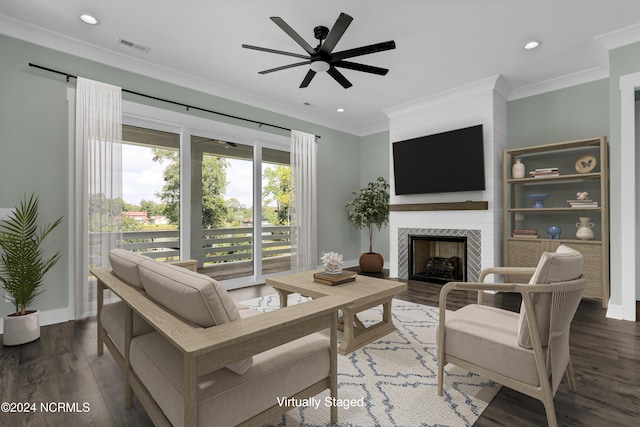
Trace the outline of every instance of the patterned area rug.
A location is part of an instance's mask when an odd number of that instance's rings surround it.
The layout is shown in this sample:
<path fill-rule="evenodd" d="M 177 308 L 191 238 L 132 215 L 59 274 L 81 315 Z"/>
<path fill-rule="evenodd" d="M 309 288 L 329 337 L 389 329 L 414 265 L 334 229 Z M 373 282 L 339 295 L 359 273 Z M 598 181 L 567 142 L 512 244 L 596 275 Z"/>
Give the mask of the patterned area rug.
<path fill-rule="evenodd" d="M 435 341 L 435 330 L 438 320 L 438 308 L 393 299 L 392 312 L 397 331 L 346 356 L 338 355 L 339 390 L 338 398 L 346 404 L 339 407 L 338 418 L 339 426 L 470 426 L 474 423 L 499 390 L 500 386 L 479 376 L 452 365 L 446 366 L 444 396 L 437 396 L 437 355 Z M 319 408 L 305 406 L 289 411 L 275 426 L 328 426 L 329 408 L 325 406 L 325 398 L 330 395 L 326 391 L 318 396 Z M 271 295 L 242 303 L 261 311 L 269 311 L 279 308 L 279 296 Z M 358 315 L 365 325 L 374 323 L 381 319 L 382 307 L 375 307 Z M 303 298 L 296 294 L 289 296 L 289 305 L 301 302 Z M 347 402 L 353 402 L 353 406 L 347 407 Z"/>

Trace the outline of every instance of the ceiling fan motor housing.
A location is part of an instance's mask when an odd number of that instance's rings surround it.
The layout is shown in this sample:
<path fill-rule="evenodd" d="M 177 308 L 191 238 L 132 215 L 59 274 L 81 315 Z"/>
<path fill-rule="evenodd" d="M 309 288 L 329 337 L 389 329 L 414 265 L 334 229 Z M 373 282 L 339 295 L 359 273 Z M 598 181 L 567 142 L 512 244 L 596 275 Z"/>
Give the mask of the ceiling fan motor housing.
<path fill-rule="evenodd" d="M 314 35 L 316 39 L 321 40 L 325 40 L 329 32 L 328 28 L 324 26 L 316 26 L 314 29 Z"/>

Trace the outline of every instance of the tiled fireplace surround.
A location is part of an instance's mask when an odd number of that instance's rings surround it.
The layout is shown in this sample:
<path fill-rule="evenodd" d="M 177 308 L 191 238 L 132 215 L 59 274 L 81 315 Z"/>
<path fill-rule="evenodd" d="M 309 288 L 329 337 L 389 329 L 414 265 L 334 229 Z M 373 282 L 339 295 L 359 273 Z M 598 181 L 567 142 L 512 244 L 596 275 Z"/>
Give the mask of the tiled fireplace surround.
<path fill-rule="evenodd" d="M 481 230 L 449 229 L 402 228 L 398 230 L 398 278 L 403 279 L 408 279 L 409 253 L 409 236 L 430 236 L 453 237 L 467 237 L 467 252 L 466 256 L 467 268 L 467 281 L 477 281 L 481 268 Z"/>
<path fill-rule="evenodd" d="M 390 120 L 390 163 L 391 205 L 417 205 L 447 202 L 476 201 L 487 201 L 488 210 L 467 210 L 433 211 L 429 209 L 391 212 L 389 224 L 390 240 L 390 251 L 389 268 L 391 277 L 408 278 L 408 235 L 467 236 L 467 281 L 476 281 L 481 269 L 501 265 L 502 251 L 502 152 L 506 147 L 506 88 L 504 80 L 498 75 L 484 80 L 410 103 L 384 110 Z M 396 196 L 394 192 L 392 146 L 394 142 L 469 126 L 483 124 L 485 175 L 486 191 Z"/>

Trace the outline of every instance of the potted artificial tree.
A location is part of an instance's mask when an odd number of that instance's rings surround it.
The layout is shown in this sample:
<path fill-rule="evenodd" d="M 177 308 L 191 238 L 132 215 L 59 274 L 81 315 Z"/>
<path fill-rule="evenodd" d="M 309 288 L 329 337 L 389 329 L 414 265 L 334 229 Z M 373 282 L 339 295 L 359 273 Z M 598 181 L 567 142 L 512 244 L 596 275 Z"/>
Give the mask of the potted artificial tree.
<path fill-rule="evenodd" d="M 28 201 L 25 194 L 24 199 L 8 216 L 0 221 L 0 282 L 8 297 L 15 307 L 15 312 L 4 316 L 3 345 L 18 345 L 33 341 L 40 337 L 39 314 L 38 310 L 26 310 L 42 291 L 43 276 L 59 261 L 60 251 L 45 259 L 42 247 L 42 242 L 62 221 L 62 216 L 42 229 L 37 225 L 39 202 L 38 197 L 32 194 Z"/>
<path fill-rule="evenodd" d="M 369 252 L 361 255 L 359 260 L 360 268 L 363 272 L 380 272 L 384 264 L 384 260 L 381 254 L 373 252 L 372 242 L 373 238 L 373 227 L 375 225 L 380 230 L 388 224 L 389 214 L 389 186 L 384 178 L 378 177 L 376 181 L 371 182 L 358 193 L 353 193 L 357 198 L 346 203 L 348 211 L 348 219 L 356 228 L 360 229 L 367 228 L 369 235 Z"/>

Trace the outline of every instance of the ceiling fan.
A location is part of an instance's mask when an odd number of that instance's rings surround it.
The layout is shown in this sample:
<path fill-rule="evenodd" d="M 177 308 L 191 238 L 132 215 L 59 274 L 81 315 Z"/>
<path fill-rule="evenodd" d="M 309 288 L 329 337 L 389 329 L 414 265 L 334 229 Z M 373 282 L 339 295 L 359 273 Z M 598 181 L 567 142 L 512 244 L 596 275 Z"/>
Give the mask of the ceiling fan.
<path fill-rule="evenodd" d="M 286 65 L 258 72 L 264 74 L 309 64 L 310 68 L 299 87 L 303 88 L 307 87 L 318 72 L 326 72 L 345 88 L 349 88 L 353 84 L 336 68 L 343 68 L 380 75 L 388 74 L 389 69 L 346 61 L 346 59 L 392 49 L 395 49 L 395 41 L 383 42 L 337 52 L 332 52 L 335 47 L 352 21 L 352 17 L 344 13 L 341 13 L 330 31 L 326 26 L 318 26 L 314 28 L 314 37 L 320 41 L 315 49 L 309 44 L 280 17 L 271 17 L 270 19 L 292 38 L 296 43 L 302 47 L 307 54 L 299 54 L 244 44 L 241 46 L 244 48 L 284 55 L 305 59 L 305 61 Z"/>

